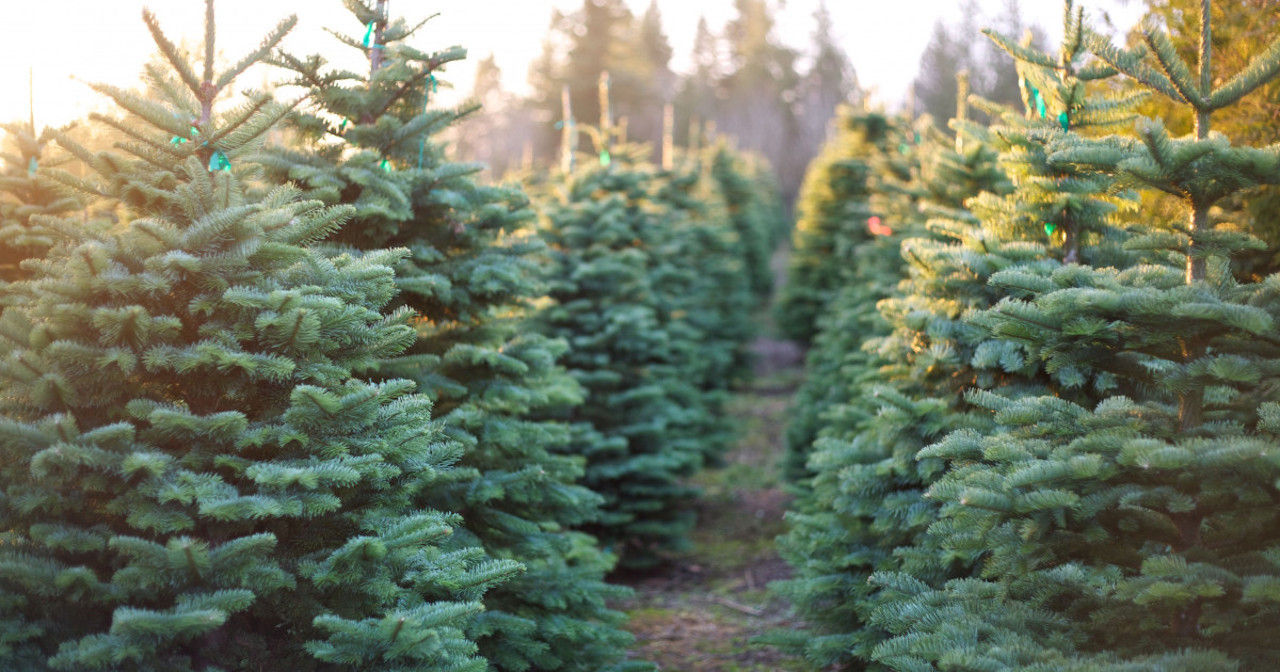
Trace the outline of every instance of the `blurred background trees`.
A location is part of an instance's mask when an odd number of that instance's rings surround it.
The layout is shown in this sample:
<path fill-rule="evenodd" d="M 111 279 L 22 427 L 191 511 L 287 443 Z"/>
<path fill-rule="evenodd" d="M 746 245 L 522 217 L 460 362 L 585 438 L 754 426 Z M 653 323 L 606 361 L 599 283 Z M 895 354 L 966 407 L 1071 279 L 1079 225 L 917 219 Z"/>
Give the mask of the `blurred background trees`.
<path fill-rule="evenodd" d="M 562 92 L 567 86 L 575 119 L 594 124 L 599 117 L 597 86 L 601 72 L 611 73 L 613 116 L 626 127 L 627 139 L 650 143 L 656 155 L 662 145 L 664 107 L 673 105 L 675 143 L 698 147 L 717 135 L 731 138 L 739 148 L 758 152 L 771 162 L 787 203 L 794 201 L 806 166 L 818 154 L 839 104 L 873 104 L 874 92 L 863 91 L 824 0 L 813 13 L 806 44 L 788 44 L 780 38 L 781 0 L 733 0 L 729 19 L 720 26 L 701 18 L 688 55 L 676 54 L 668 38 L 658 1 L 653 0 L 641 11 L 625 0 L 585 0 L 573 11 L 552 10 L 541 54 L 529 68 L 527 95 L 504 91 L 494 59 L 482 60 L 470 93 L 483 107 L 457 128 L 457 159 L 485 162 L 495 175 L 554 160 L 560 147 L 556 123 L 562 118 Z M 949 119 L 956 106 L 956 72 L 970 70 L 973 92 L 998 103 L 1018 102 L 1017 76 L 1012 64 L 992 47 L 971 38 L 982 26 L 993 26 L 1005 34 L 1030 35 L 1033 46 L 1045 43 L 1045 32 L 1024 19 L 1018 0 L 1008 0 L 996 13 L 985 13 L 975 0 L 968 0 L 958 22 L 936 21 L 905 107 L 915 114 L 928 113 L 936 119 Z M 581 149 L 588 150 L 589 137 L 583 136 Z"/>

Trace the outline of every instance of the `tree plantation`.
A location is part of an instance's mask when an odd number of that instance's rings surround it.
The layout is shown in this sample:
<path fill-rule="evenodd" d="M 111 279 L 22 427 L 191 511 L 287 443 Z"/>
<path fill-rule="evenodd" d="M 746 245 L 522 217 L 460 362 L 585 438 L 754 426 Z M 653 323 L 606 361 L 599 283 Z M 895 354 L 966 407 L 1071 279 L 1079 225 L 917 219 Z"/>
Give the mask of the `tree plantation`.
<path fill-rule="evenodd" d="M 14 120 L 0 130 L 0 671 L 791 672 L 1266 672 L 1280 667 L 1280 13 L 1265 0 L 1146 0 L 1143 20 L 1128 32 L 1066 0 L 1059 30 L 1028 29 L 1015 1 L 981 33 L 973 1 L 959 30 L 938 23 L 905 107 L 858 88 L 832 11 L 819 1 L 810 51 L 778 41 L 774 2 L 737 0 L 722 35 L 698 22 L 689 74 L 676 73 L 657 0 L 640 13 L 622 0 L 585 0 L 577 11 L 556 11 L 525 102 L 502 97 L 493 57 L 480 64 L 474 100 L 449 97 L 449 70 L 467 59 L 465 34 L 442 44 L 430 8 L 384 0 L 330 0 L 344 19 L 298 47 L 311 26 L 287 17 L 245 53 L 223 53 L 229 22 L 219 0 L 182 0 L 201 7 L 203 22 L 182 29 L 142 12 L 155 52 L 131 85 L 84 84 L 99 110 L 61 127 Z"/>

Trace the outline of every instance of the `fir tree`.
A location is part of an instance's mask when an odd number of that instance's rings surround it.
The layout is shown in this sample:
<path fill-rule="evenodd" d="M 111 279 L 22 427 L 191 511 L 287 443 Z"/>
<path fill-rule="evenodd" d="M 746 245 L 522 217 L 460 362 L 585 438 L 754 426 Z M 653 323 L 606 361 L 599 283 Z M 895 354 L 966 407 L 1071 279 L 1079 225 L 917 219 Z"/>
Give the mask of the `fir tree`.
<path fill-rule="evenodd" d="M 867 369 L 867 356 L 861 344 L 888 331 L 888 326 L 876 310 L 876 302 L 890 295 L 902 274 L 902 260 L 898 250 L 903 239 L 918 230 L 917 189 L 912 184 L 925 145 L 919 144 L 920 133 L 908 127 L 903 119 L 885 118 L 886 125 L 878 149 L 848 164 L 860 166 L 861 178 L 842 170 L 838 182 L 851 191 L 854 179 L 861 179 L 858 199 L 844 205 L 845 212 L 834 217 L 848 217 L 832 242 L 834 258 L 843 260 L 838 267 L 828 261 L 822 271 L 839 273 L 839 278 L 824 281 L 831 285 L 825 309 L 815 319 L 816 332 L 805 362 L 806 377 L 796 396 L 795 411 L 785 430 L 784 474 L 795 483 L 812 475 L 805 467 L 814 442 L 827 421 L 826 414 L 831 408 L 848 403 L 864 382 L 852 372 Z M 810 277 L 803 265 L 793 265 L 791 270 L 800 272 L 796 279 Z M 925 119 L 921 125 L 926 128 L 932 125 Z M 878 151 L 893 146 L 894 151 Z"/>
<path fill-rule="evenodd" d="M 916 451 L 969 419 L 956 403 L 952 386 L 972 375 L 973 332 L 958 328 L 960 316 L 969 305 L 995 302 L 983 288 L 985 277 L 1009 261 L 1010 251 L 1002 250 L 970 213 L 939 195 L 953 192 L 939 183 L 953 180 L 974 186 L 975 193 L 1005 190 L 1003 172 L 995 169 L 992 141 L 981 127 L 957 124 L 964 146 L 957 152 L 937 133 L 926 133 L 919 149 L 921 166 L 909 184 L 882 178 L 872 199 L 881 204 L 922 199 L 916 207 L 885 207 L 902 219 L 883 218 L 881 235 L 857 247 L 854 253 L 868 277 L 847 287 L 834 299 L 807 365 L 811 397 L 820 409 L 796 416 L 810 419 L 808 443 L 790 446 L 793 470 L 803 466 L 797 458 L 808 457 L 809 478 L 788 516 L 790 528 L 780 547 L 796 569 L 796 578 L 779 586 L 813 625 L 813 631 L 775 638 L 816 664 L 865 662 L 884 634 L 866 624 L 875 601 L 866 580 L 873 571 L 910 564 L 925 567 L 932 578 L 962 571 L 963 559 L 916 552 L 911 558 L 894 551 L 911 545 L 933 519 L 934 506 L 921 499 L 922 485 L 937 476 L 938 462 L 915 463 Z M 909 211 L 922 206 L 933 215 L 927 231 Z M 907 274 L 896 289 L 885 280 Z M 903 259 L 906 267 L 886 262 Z"/>
<path fill-rule="evenodd" d="M 1099 232 L 1097 214 L 1065 207 L 1062 261 L 1092 262 L 1002 271 L 991 282 L 1012 296 L 973 321 L 998 336 L 1017 342 L 1053 377 L 1052 395 L 1001 396 L 974 393 L 973 401 L 994 412 L 995 426 L 989 432 L 959 432 L 921 454 L 951 460 L 953 467 L 932 489 L 946 516 L 936 527 L 943 544 L 981 550 L 983 577 L 931 590 L 894 576 L 884 580 L 904 596 L 881 613 L 886 626 L 903 634 L 878 653 L 896 669 L 920 669 L 926 662 L 962 670 L 1031 669 L 1147 670 L 1270 669 L 1279 663 L 1272 644 L 1277 633 L 1277 539 L 1275 411 L 1270 375 L 1277 352 L 1272 338 L 1275 278 L 1241 284 L 1230 274 L 1230 256 L 1261 244 L 1238 228 L 1211 225 L 1210 210 L 1216 201 L 1253 185 L 1277 181 L 1280 151 L 1235 147 L 1209 130 L 1213 111 L 1231 104 L 1280 72 L 1280 39 L 1217 89 L 1211 85 L 1209 5 L 1203 2 L 1200 15 L 1201 49 L 1194 69 L 1176 54 L 1167 36 L 1147 26 L 1142 47 L 1122 52 L 1098 36 L 1076 33 L 1106 65 L 1193 109 L 1197 121 L 1193 135 L 1174 140 L 1157 121 L 1140 122 L 1137 139 L 1113 137 L 1090 141 L 1067 133 L 1053 141 L 1049 162 L 1063 171 L 1099 170 L 1110 181 L 1179 195 L 1187 212 L 1184 222 L 1142 221 L 1123 241 L 1137 263 L 1100 263 L 1070 241 L 1087 241 Z M 910 615 L 940 600 L 966 608 L 951 611 L 950 624 L 909 624 Z M 1052 59 L 1005 44 L 1026 66 L 1053 67 Z M 1066 100 L 1058 115 L 1064 128 L 1089 115 Z M 1001 613 L 1029 614 L 1031 622 L 1057 624 L 1053 629 L 1009 623 Z M 1007 648 L 975 650 L 978 638 L 1016 642 Z"/>
<path fill-rule="evenodd" d="M 767 169 L 753 167 L 745 156 L 733 151 L 722 142 L 712 148 L 710 171 L 725 202 L 731 222 L 736 231 L 741 247 L 740 251 L 752 294 L 757 304 L 767 299 L 773 290 L 773 275 L 770 259 L 784 232 L 785 217 L 776 204 L 780 200 L 776 185 L 763 181 L 759 173 L 768 173 Z"/>
<path fill-rule="evenodd" d="M 570 347 L 564 362 L 573 376 L 587 389 L 587 403 L 563 411 L 561 416 L 580 425 L 579 451 L 588 458 L 586 484 L 606 498 L 604 517 L 590 529 L 619 553 L 623 567 L 653 566 L 684 546 L 693 518 L 689 504 L 696 491 L 680 482 L 701 467 L 708 451 L 707 432 L 720 430 L 688 357 L 698 333 L 677 310 L 689 310 L 679 296 L 690 289 L 670 280 L 691 277 L 668 252 L 684 247 L 685 223 L 668 221 L 674 212 L 660 203 L 661 176 L 637 158 L 645 149 L 623 147 L 611 152 L 607 166 L 594 163 L 555 177 L 542 208 L 542 233 L 549 245 L 550 304 L 538 313 L 538 331 L 567 340 Z M 719 260 L 699 260 L 708 265 Z"/>
<path fill-rule="evenodd" d="M 871 214 L 868 203 L 869 158 L 889 144 L 890 121 L 883 114 L 845 109 L 840 114 L 836 132 L 807 170 L 798 205 L 799 214 L 793 236 L 793 251 L 788 270 L 788 280 L 783 289 L 776 308 L 776 320 L 782 333 L 793 340 L 809 343 L 817 331 L 817 321 L 834 291 L 841 287 L 847 268 L 847 256 L 854 247 L 871 237 L 865 226 Z"/>
<path fill-rule="evenodd" d="M 920 171 L 926 179 L 917 187 L 930 214 L 929 235 L 904 240 L 901 252 L 910 264 L 899 294 L 879 304 L 891 332 L 863 346 L 877 355 L 875 374 L 851 379 L 864 390 L 848 404 L 833 408 L 809 463 L 816 473 L 811 494 L 798 504 L 787 546 L 801 572 L 787 587 L 830 635 L 801 641 L 814 661 L 865 665 L 883 654 L 898 621 L 880 616 L 899 609 L 885 576 L 910 585 L 939 586 L 948 579 L 967 576 L 982 549 L 941 543 L 934 536 L 948 529 L 948 521 L 936 522 L 937 503 L 925 494 L 942 473 L 943 459 L 920 450 L 955 430 L 984 431 L 992 422 L 960 394 L 971 387 L 990 390 L 996 399 L 1036 394 L 1053 382 L 1017 340 L 983 329 L 972 316 L 996 304 L 1006 291 L 987 282 L 1004 269 L 1019 267 L 1034 271 L 1053 267 L 1070 254 L 1099 264 L 1127 258 L 1111 240 L 1114 229 L 1103 216 L 1116 208 L 1101 182 L 1048 164 L 1049 143 L 1065 132 L 1053 118 L 1042 118 L 1033 99 L 1029 120 L 1007 112 L 1001 125 L 989 131 L 962 119 L 956 122 L 955 149 L 937 153 Z M 1025 88 L 1029 99 L 1035 90 L 1075 110 L 1076 130 L 1115 123 L 1124 118 L 1124 104 L 1086 100 L 1080 81 L 1108 76 L 1109 68 L 1084 71 L 1060 81 L 1049 65 L 1055 86 L 1041 77 Z M 1054 61 L 1072 65 L 1079 55 L 1080 18 L 1068 12 L 1067 45 Z M 919 611 L 903 609 L 901 623 L 918 617 Z M 1063 230 L 1074 227 L 1071 246 Z M 882 582 L 867 585 L 869 573 Z M 991 147 L 1000 148 L 997 166 Z M 976 190 L 965 197 L 963 184 Z M 905 657 L 890 662 L 910 664 Z"/>
<path fill-rule="evenodd" d="M 213 7 L 207 8 L 202 70 L 166 38 L 149 12 L 143 15 L 169 68 L 148 67 L 151 97 L 99 85 L 127 114 L 94 117 L 131 137 L 116 150 L 94 155 L 66 140 L 67 148 L 88 165 L 90 178 L 53 173 L 91 198 L 117 202 L 123 219 L 109 231 L 91 231 L 73 219 L 43 222 L 61 238 L 46 258 L 28 266 L 32 278 L 5 286 L 9 306 L 0 318 L 5 350 L 0 408 L 6 468 L 0 470 L 4 644 L 0 652 L 6 669 L 115 670 L 310 669 L 485 669 L 463 629 L 481 607 L 483 590 L 519 570 L 515 562 L 487 560 L 478 549 L 453 551 L 441 545 L 460 518 L 421 506 L 421 492 L 466 475 L 449 467 L 459 455 L 429 419 L 430 404 L 407 380 L 370 384 L 351 373 L 404 348 L 413 338 L 402 314 L 379 313 L 395 291 L 392 270 L 402 252 L 324 258 L 305 246 L 339 228 L 351 210 L 298 199 L 295 191 L 282 187 L 255 202 L 245 199 L 238 160 L 286 111 L 257 94 L 219 114 L 213 103 L 241 73 L 275 46 L 294 22 L 286 20 L 253 52 L 221 73 L 214 72 Z"/>
<path fill-rule="evenodd" d="M 45 231 L 33 220 L 40 216 L 56 216 L 76 207 L 77 201 L 63 193 L 56 185 L 40 175 L 41 162 L 47 158 L 47 147 L 52 138 L 52 128 L 37 134 L 31 124 L 14 123 L 3 126 L 6 133 L 7 146 L 0 156 L 4 168 L 0 175 L 0 282 L 20 279 L 27 274 L 19 267 L 23 260 L 42 256 L 54 243 L 55 235 Z"/>
<path fill-rule="evenodd" d="M 425 497 L 432 506 L 463 513 L 464 523 L 450 542 L 456 548 L 482 547 L 489 556 L 519 561 L 527 569 L 522 576 L 491 591 L 469 631 L 492 666 L 500 670 L 565 670 L 646 669 L 645 665 L 623 661 L 632 638 L 619 627 L 624 616 L 604 603 L 626 593 L 602 579 L 613 563 L 588 535 L 574 530 L 597 518 L 600 497 L 578 484 L 583 475 L 582 458 L 570 454 L 570 428 L 562 422 L 541 419 L 552 409 L 581 403 L 581 390 L 557 362 L 565 347 L 521 326 L 529 301 L 541 291 L 532 263 L 541 243 L 522 232 L 532 219 L 527 199 L 519 189 L 478 184 L 479 166 L 446 161 L 444 145 L 434 137 L 466 113 L 429 106 L 441 68 L 465 55 L 460 47 L 429 54 L 409 44 L 418 26 L 387 17 L 383 3 L 346 2 L 366 36 L 339 38 L 368 58 L 368 74 L 330 68 L 322 57 L 278 57 L 311 92 L 312 104 L 289 121 L 300 142 L 297 147 L 275 149 L 261 158 L 271 182 L 298 181 L 312 198 L 355 206 L 353 221 L 331 238 L 335 253 L 404 246 L 410 254 L 397 268 L 398 305 L 412 311 L 417 338 L 406 352 L 377 362 L 378 376 L 412 378 L 432 399 L 447 436 L 465 449 L 458 466 L 473 475 L 471 480 L 436 486 Z"/>

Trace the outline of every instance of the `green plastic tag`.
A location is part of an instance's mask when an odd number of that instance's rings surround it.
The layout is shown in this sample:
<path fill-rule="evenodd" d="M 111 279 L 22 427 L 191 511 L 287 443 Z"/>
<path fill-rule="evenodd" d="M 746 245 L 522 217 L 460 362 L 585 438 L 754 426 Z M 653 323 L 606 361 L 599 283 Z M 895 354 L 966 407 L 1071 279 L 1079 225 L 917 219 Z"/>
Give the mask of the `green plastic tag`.
<path fill-rule="evenodd" d="M 228 156 L 220 150 L 215 150 L 211 156 L 209 161 L 208 168 L 209 172 L 222 171 L 228 171 L 232 168 Z"/>

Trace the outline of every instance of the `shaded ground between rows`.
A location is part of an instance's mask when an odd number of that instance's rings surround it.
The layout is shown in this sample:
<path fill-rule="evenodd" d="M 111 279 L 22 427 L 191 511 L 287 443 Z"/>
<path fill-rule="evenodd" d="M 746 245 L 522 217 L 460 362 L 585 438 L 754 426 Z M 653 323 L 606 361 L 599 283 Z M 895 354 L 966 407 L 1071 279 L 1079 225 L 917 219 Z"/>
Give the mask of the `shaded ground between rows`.
<path fill-rule="evenodd" d="M 753 384 L 735 394 L 727 409 L 741 433 L 738 443 L 725 459 L 725 466 L 704 472 L 693 481 L 704 490 L 689 550 L 652 574 L 618 577 L 635 590 L 634 598 L 620 606 L 631 615 L 630 629 L 638 640 L 631 656 L 656 662 L 666 672 L 797 672 L 807 669 L 800 660 L 749 642 L 769 630 L 792 627 L 789 604 L 767 592 L 768 583 L 789 577 L 790 569 L 777 554 L 773 540 L 784 531 L 783 516 L 788 504 L 779 469 L 786 415 L 802 372 L 800 350 L 790 342 L 761 337 L 753 345 L 757 363 Z"/>

